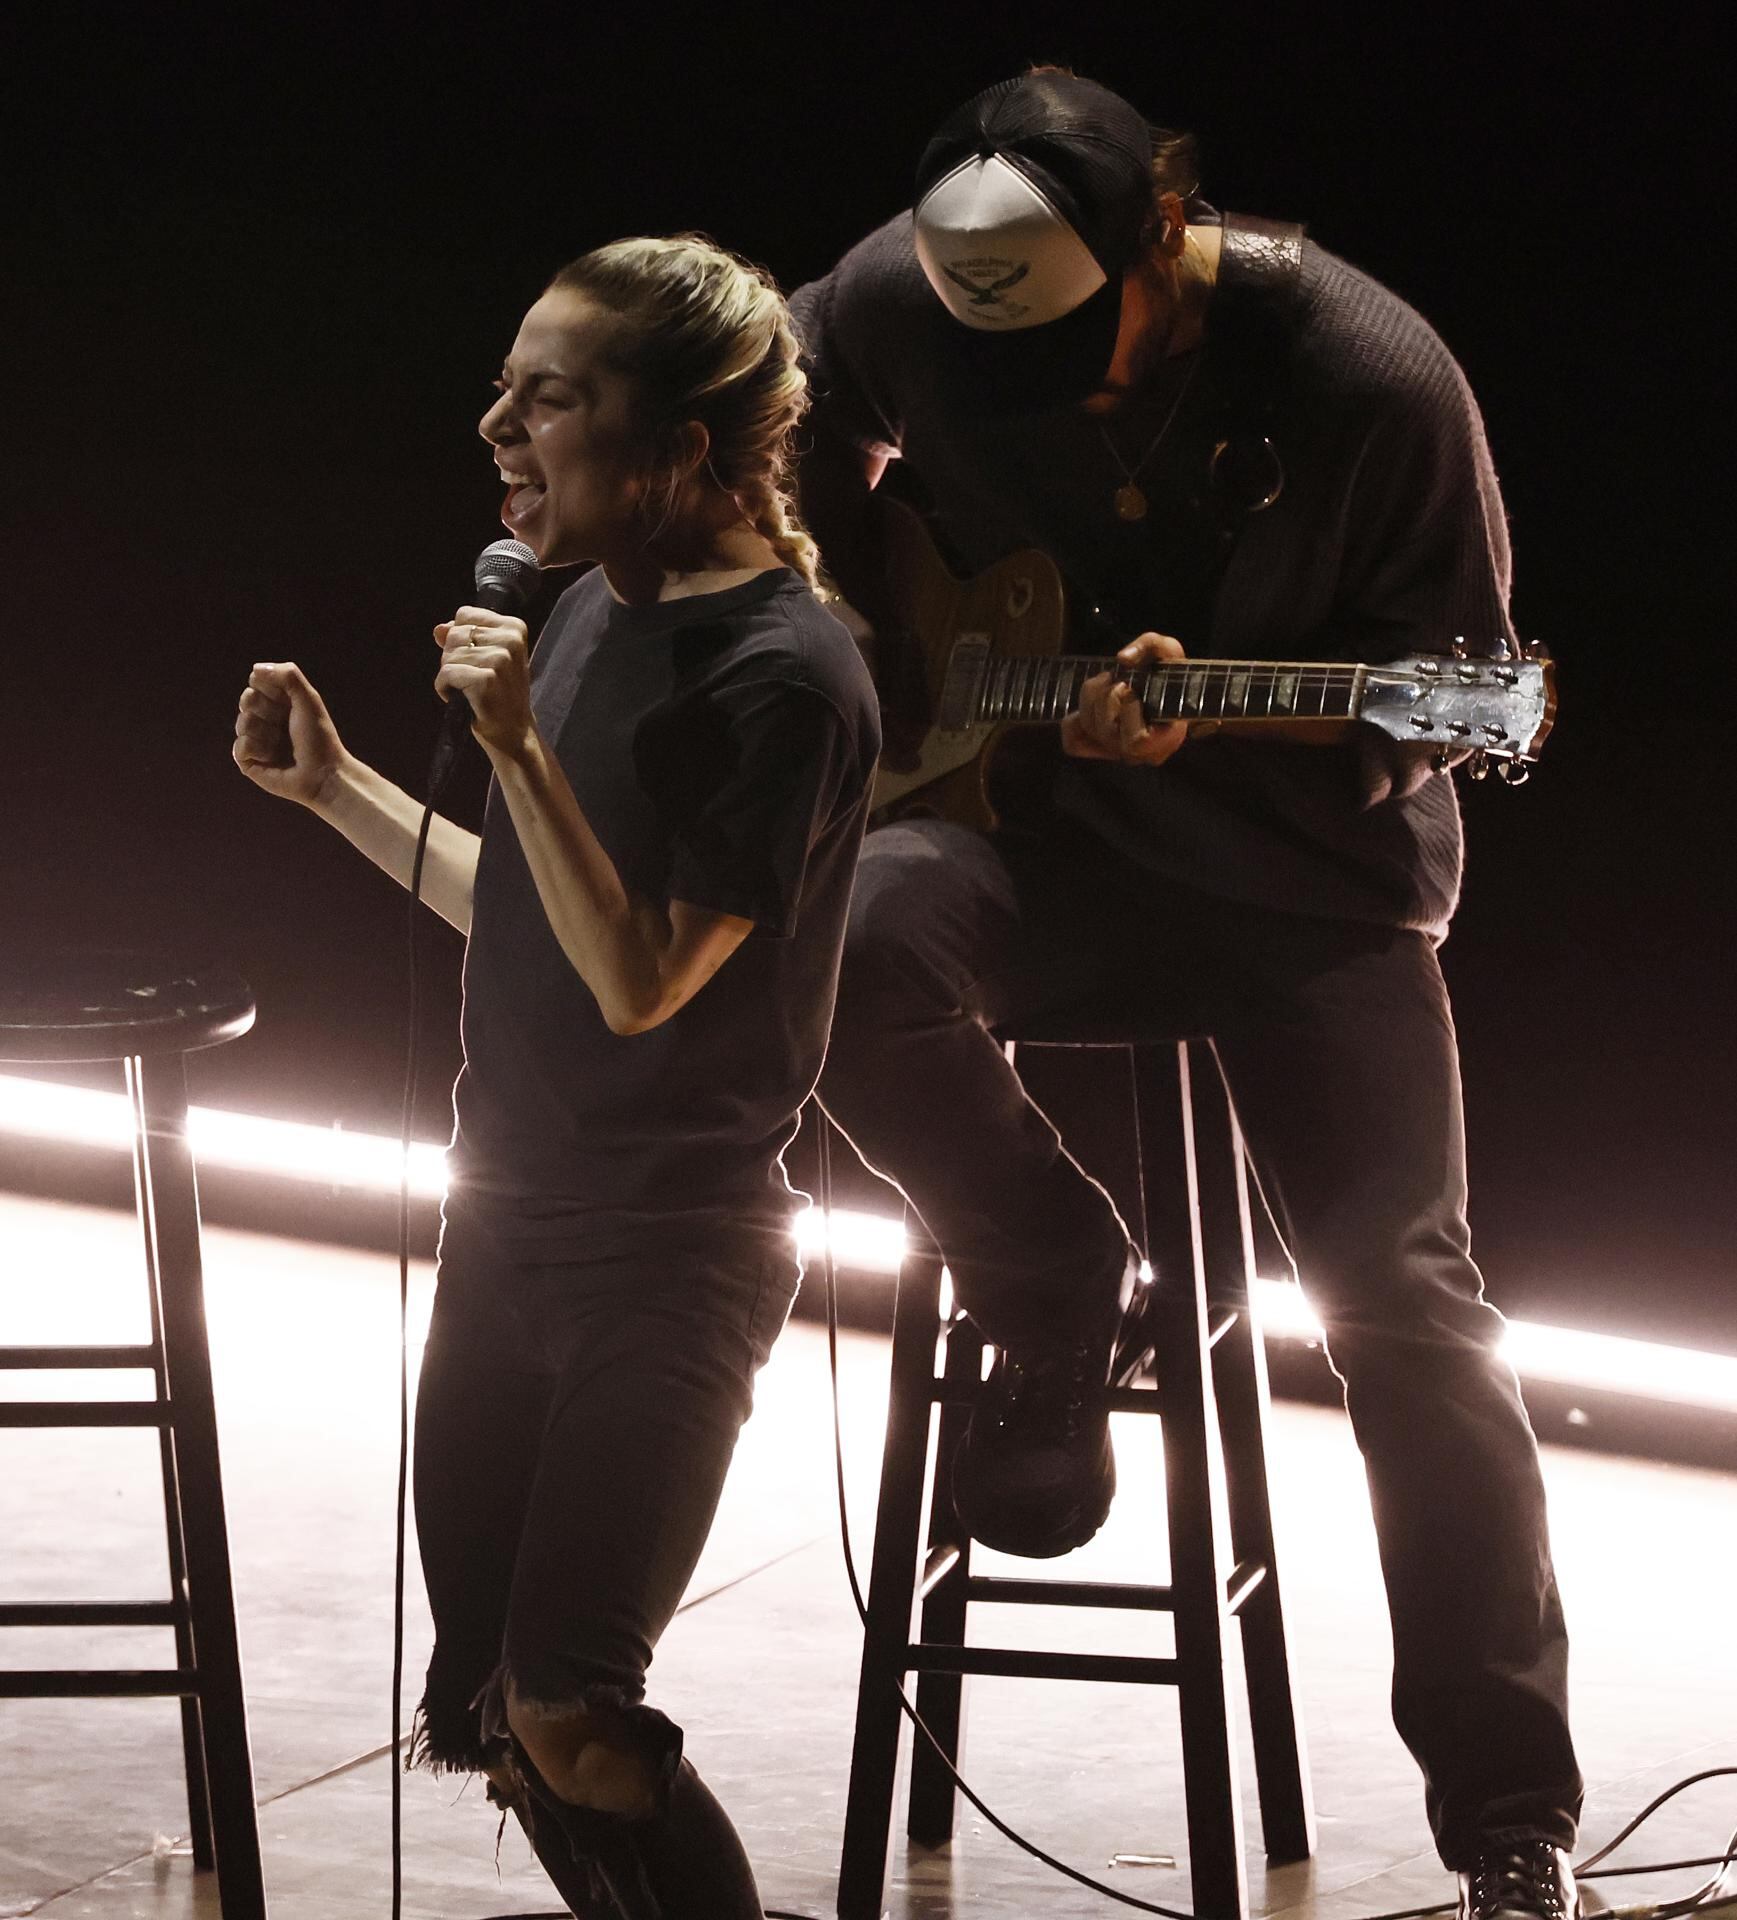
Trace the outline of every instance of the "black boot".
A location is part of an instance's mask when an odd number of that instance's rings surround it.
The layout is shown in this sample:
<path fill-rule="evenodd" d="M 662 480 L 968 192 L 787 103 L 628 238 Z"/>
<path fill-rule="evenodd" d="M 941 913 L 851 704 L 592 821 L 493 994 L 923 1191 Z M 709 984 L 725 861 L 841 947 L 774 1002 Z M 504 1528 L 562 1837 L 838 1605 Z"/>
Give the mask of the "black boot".
<path fill-rule="evenodd" d="M 1093 1537 L 1108 1515 L 1117 1483 L 1108 1425 L 1107 1386 L 1134 1373 L 1150 1346 L 1130 1326 L 1135 1270 L 1129 1257 L 1120 1276 L 1120 1286 L 1089 1329 L 1067 1344 L 1000 1351 L 951 1467 L 953 1501 L 960 1520 L 973 1537 L 992 1548 L 1029 1557 L 1050 1558 L 1072 1551 Z"/>
<path fill-rule="evenodd" d="M 1487 1835 L 1473 1863 L 1460 1873 L 1458 1920 L 1580 1920 L 1581 1904 L 1566 1852 L 1544 1836 L 1523 1832 Z"/>
<path fill-rule="evenodd" d="M 751 1865 L 732 1821 L 691 1764 L 684 1758 L 673 1782 L 665 1809 L 648 1821 L 634 1823 L 630 1829 L 645 1877 L 661 1905 L 663 1920 L 761 1920 L 763 1910 Z"/>
<path fill-rule="evenodd" d="M 577 1853 L 572 1836 L 554 1808 L 537 1800 L 522 1781 L 517 1792 L 506 1794 L 491 1781 L 487 1790 L 490 1803 L 510 1810 L 525 1834 L 541 1866 L 575 1920 L 618 1920 L 623 1911 L 598 1873 L 594 1859 Z"/>
<path fill-rule="evenodd" d="M 751 1867 L 733 1823 L 689 1762 L 682 1760 L 672 1776 L 661 1808 L 647 1819 L 633 1820 L 572 1805 L 555 1796 L 521 1754 L 516 1757 L 526 1792 L 506 1802 L 519 1817 L 541 1865 L 579 1920 L 761 1920 L 763 1910 Z"/>

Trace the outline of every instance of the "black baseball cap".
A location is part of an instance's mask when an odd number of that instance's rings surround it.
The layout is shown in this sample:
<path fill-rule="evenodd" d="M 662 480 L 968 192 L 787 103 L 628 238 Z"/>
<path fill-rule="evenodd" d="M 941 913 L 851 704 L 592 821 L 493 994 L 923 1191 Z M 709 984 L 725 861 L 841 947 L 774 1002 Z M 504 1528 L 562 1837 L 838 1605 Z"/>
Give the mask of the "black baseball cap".
<path fill-rule="evenodd" d="M 1009 412 L 1077 402 L 1100 385 L 1114 355 L 1125 272 L 1140 252 L 1153 204 L 1153 148 L 1150 128 L 1138 110 L 1108 88 L 1069 73 L 1039 70 L 992 86 L 953 113 L 930 142 L 919 163 L 913 219 L 915 251 L 923 272 L 954 324 L 941 333 L 961 377 L 984 404 Z"/>

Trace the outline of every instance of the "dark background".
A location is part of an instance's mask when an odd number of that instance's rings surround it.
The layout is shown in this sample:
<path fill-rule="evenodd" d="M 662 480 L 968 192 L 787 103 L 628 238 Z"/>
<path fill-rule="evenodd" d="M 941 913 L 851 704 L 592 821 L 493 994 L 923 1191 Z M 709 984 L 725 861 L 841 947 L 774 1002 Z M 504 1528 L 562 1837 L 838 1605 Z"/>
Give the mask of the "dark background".
<path fill-rule="evenodd" d="M 1733 577 L 1723 515 L 1733 458 L 1727 312 L 1708 292 L 1724 237 L 1713 31 L 1667 7 L 1624 14 L 1481 9 L 1203 8 L 735 9 L 698 28 L 661 7 L 267 10 L 207 32 L 188 9 L 51 14 L 56 45 L 10 71 L 16 234 L 8 480 L 2 937 L 152 943 L 243 971 L 261 1002 L 256 1033 L 195 1063 L 196 1099 L 381 1130 L 395 1122 L 405 1003 L 401 895 L 309 816 L 260 796 L 228 764 L 234 700 L 253 659 L 297 658 L 325 693 L 350 744 L 401 781 L 418 782 L 435 722 L 430 627 L 464 596 L 472 553 L 497 533 L 498 486 L 473 428 L 520 313 L 563 259 L 618 233 L 703 228 L 797 285 L 897 207 L 926 134 L 955 101 L 1033 58 L 1070 63 L 1203 139 L 1206 193 L 1220 205 L 1292 218 L 1409 297 L 1445 334 L 1481 397 L 1514 528 L 1519 632 L 1549 641 L 1562 663 L 1562 724 L 1528 789 L 1467 788 L 1471 855 L 1464 909 L 1443 958 L 1457 999 L 1467 1077 L 1476 1237 L 1498 1302 L 1512 1311 L 1737 1349 L 1729 814 L 1725 778 Z M 432 930 L 422 1132 L 442 1132 L 454 1047 L 458 940 Z M 456 811 L 473 815 L 480 762 Z"/>

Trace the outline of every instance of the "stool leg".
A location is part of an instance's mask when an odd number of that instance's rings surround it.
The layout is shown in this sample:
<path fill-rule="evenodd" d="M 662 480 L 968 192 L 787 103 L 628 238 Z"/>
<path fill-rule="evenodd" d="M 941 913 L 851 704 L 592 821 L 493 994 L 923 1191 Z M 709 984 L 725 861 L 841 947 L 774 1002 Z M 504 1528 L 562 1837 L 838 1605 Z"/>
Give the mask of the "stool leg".
<path fill-rule="evenodd" d="M 186 1132 L 185 1066 L 179 1058 L 128 1062 L 129 1079 L 144 1126 L 143 1175 L 149 1199 L 146 1215 L 153 1242 L 185 1547 L 189 1605 L 221 1907 L 225 1920 L 263 1920 L 266 1912 L 251 1756 L 237 1634 L 202 1283 L 197 1188 Z"/>
<path fill-rule="evenodd" d="M 177 1666 L 186 1672 L 195 1669 L 195 1659 L 189 1615 L 183 1525 L 172 1428 L 167 1424 L 159 1429 L 160 1475 L 163 1489 L 167 1562 L 171 1602 L 175 1610 L 174 1632 Z M 133 1150 L 135 1196 L 142 1232 L 152 1344 L 156 1357 L 156 1387 L 159 1398 L 168 1398 L 155 1237 L 152 1221 L 150 1183 L 144 1157 L 146 1133 L 137 1080 L 129 1075 L 129 1091 L 134 1129 Z M 195 1694 L 179 1701 L 192 1856 L 196 1870 L 212 1871 L 215 1861 L 199 1702 Z"/>
<path fill-rule="evenodd" d="M 1232 1547 L 1237 1565 L 1264 1567 L 1265 1575 L 1243 1601 L 1239 1616 L 1264 1844 L 1268 1858 L 1277 1863 L 1310 1857 L 1314 1846 L 1314 1819 L 1305 1745 L 1290 1659 L 1267 1479 L 1266 1435 L 1270 1403 L 1262 1338 L 1253 1299 L 1254 1254 L 1247 1152 L 1222 1075 L 1202 1069 L 1194 1083 L 1196 1130 L 1229 1143 L 1230 1153 L 1203 1158 L 1202 1174 L 1209 1308 L 1235 1311 L 1235 1321 L 1213 1347 L 1213 1374 L 1225 1460 Z"/>
<path fill-rule="evenodd" d="M 950 1465 L 970 1419 L 970 1400 L 980 1385 L 984 1337 L 968 1319 L 956 1318 L 948 1332 L 943 1376 L 947 1395 L 939 1418 L 928 1539 L 929 1549 L 953 1547 L 958 1559 L 923 1600 L 919 1631 L 922 1642 L 963 1646 L 965 1638 L 972 1541 L 952 1508 Z M 914 1733 L 907 1833 L 922 1845 L 943 1846 L 955 1836 L 958 1788 L 928 1740 Z M 954 1768 L 961 1767 L 968 1682 L 965 1675 L 924 1672 L 917 1681 L 917 1713 L 935 1735 Z"/>
<path fill-rule="evenodd" d="M 1248 1913 L 1238 1766 L 1231 1736 L 1231 1691 L 1226 1667 L 1227 1637 L 1228 1522 L 1212 1380 L 1188 1051 L 1186 1045 L 1136 1048 L 1136 1091 L 1156 1287 L 1157 1351 L 1178 1683 L 1193 1899 L 1196 1912 L 1219 1920 Z"/>
<path fill-rule="evenodd" d="M 928 1245 L 908 1253 L 898 1277 L 886 1433 L 838 1888 L 838 1920 L 880 1920 L 886 1880 L 901 1714 L 895 1691 L 905 1676 L 921 1534 L 921 1509 L 935 1381 L 935 1348 L 940 1311 L 941 1256 Z"/>

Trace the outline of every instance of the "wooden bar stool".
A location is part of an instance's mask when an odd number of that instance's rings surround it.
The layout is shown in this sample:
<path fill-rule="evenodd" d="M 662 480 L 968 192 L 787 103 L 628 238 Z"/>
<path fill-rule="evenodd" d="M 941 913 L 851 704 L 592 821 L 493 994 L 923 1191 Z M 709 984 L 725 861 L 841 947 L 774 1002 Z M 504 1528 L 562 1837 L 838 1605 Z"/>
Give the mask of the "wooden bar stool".
<path fill-rule="evenodd" d="M 0 1626 L 162 1626 L 174 1630 L 176 1665 L 162 1670 L 13 1670 L 0 1672 L 0 1697 L 179 1697 L 194 1865 L 216 1872 L 223 1920 L 263 1920 L 266 1913 L 251 1759 L 237 1635 L 203 1294 L 197 1190 L 188 1136 L 184 1053 L 238 1037 L 252 1026 L 256 1010 L 249 989 L 231 974 L 180 972 L 152 957 L 129 954 L 42 955 L 0 964 L 0 1062 L 121 1062 L 132 1110 L 135 1193 L 144 1244 L 151 1336 L 147 1345 L 0 1347 L 0 1370 L 150 1369 L 156 1396 L 145 1400 L 0 1402 L 0 1428 L 153 1427 L 158 1430 L 171 1592 L 166 1600 L 125 1604 L 87 1601 L 0 1605 Z"/>
<path fill-rule="evenodd" d="M 942 1316 L 942 1255 L 911 1217 L 912 1244 L 898 1277 L 888 1417 L 838 1894 L 839 1920 L 879 1920 L 884 1895 L 902 1717 L 894 1689 L 917 1673 L 917 1709 L 956 1765 L 964 1723 L 966 1674 L 1163 1684 L 1178 1689 L 1194 1907 L 1201 1920 L 1247 1920 L 1248 1908 L 1233 1702 L 1225 1655 L 1233 1626 L 1240 1632 L 1265 1852 L 1273 1863 L 1305 1858 L 1313 1851 L 1313 1819 L 1303 1739 L 1294 1694 L 1268 1500 L 1264 1436 L 1268 1399 L 1263 1345 L 1250 1303 L 1253 1251 L 1246 1152 L 1208 1041 L 1104 1039 L 1078 1022 L 1003 1035 L 1017 1046 L 1113 1047 L 1131 1065 L 1139 1165 L 1154 1281 L 1155 1383 L 1112 1388 L 1110 1407 L 1162 1419 L 1170 1577 L 1168 1586 L 989 1577 L 971 1571 L 972 1544 L 952 1510 L 949 1469 L 981 1380 L 982 1335 L 961 1315 Z M 971 1601 L 1170 1612 L 1174 1621 L 1175 1657 L 1139 1657 L 966 1646 Z M 922 1845 L 945 1845 L 955 1834 L 957 1789 L 929 1742 L 914 1734 L 906 1832 Z M 939 1408 L 928 1514 L 922 1512 L 934 1409 Z"/>

